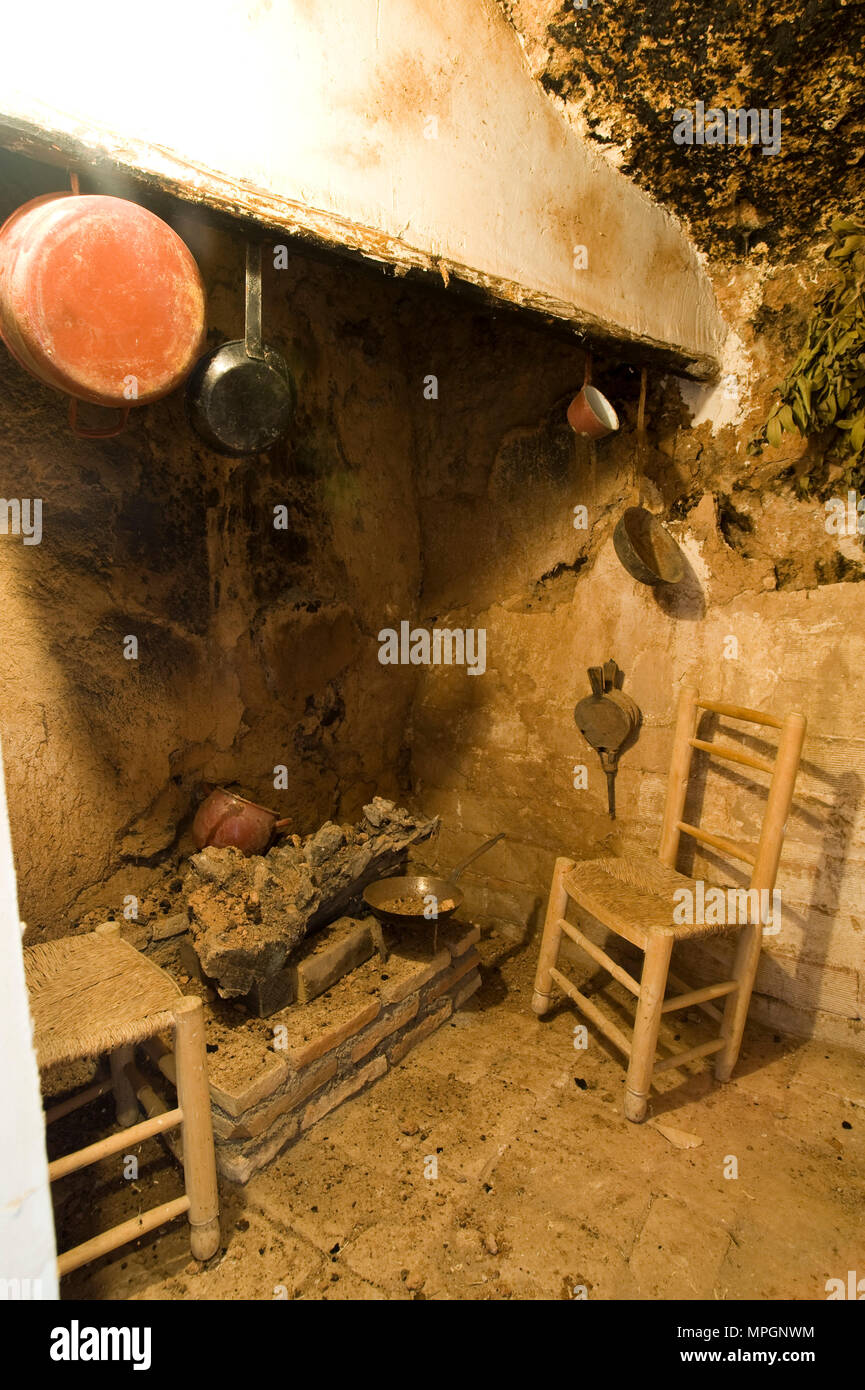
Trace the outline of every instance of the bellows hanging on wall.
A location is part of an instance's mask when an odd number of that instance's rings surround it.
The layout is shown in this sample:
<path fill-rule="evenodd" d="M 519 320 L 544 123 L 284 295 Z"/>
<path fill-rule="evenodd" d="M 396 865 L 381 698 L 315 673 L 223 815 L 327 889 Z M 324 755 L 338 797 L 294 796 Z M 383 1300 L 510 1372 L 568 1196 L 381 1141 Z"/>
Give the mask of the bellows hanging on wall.
<path fill-rule="evenodd" d="M 612 658 L 601 667 L 591 667 L 588 672 L 593 694 L 580 700 L 574 711 L 576 725 L 586 740 L 598 753 L 607 779 L 609 817 L 615 820 L 615 780 L 619 756 L 623 747 L 638 729 L 641 721 L 641 711 L 634 701 L 621 690 L 622 672 Z"/>

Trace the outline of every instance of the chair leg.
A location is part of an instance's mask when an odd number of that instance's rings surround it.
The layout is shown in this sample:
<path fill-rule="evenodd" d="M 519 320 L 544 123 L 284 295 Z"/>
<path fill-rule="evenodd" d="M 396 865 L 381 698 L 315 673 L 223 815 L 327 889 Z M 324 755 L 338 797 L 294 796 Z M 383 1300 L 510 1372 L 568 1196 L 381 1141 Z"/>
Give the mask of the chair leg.
<path fill-rule="evenodd" d="M 550 1007 L 553 997 L 553 984 L 550 970 L 557 962 L 562 932 L 556 924 L 566 914 L 567 894 L 564 887 L 564 877 L 574 868 L 574 861 L 561 857 L 556 859 L 542 937 L 531 1007 L 538 1016 L 542 1016 Z"/>
<path fill-rule="evenodd" d="M 175 1040 L 178 1101 L 183 1113 L 183 1158 L 186 1192 L 190 1202 L 188 1215 L 191 1229 L 191 1252 L 196 1259 L 207 1260 L 216 1253 L 220 1243 L 218 1197 L 208 1081 L 202 1003 L 198 997 L 186 996 L 177 1004 L 175 1016 Z"/>
<path fill-rule="evenodd" d="M 738 989 L 727 997 L 721 1031 L 721 1035 L 725 1040 L 725 1046 L 718 1052 L 715 1063 L 715 1078 L 722 1083 L 728 1081 L 738 1058 L 752 992 L 762 949 L 762 924 L 745 926 L 740 933 L 732 976 L 738 983 Z"/>
<path fill-rule="evenodd" d="M 125 1073 L 126 1066 L 134 1060 L 134 1049 L 130 1045 L 115 1049 L 110 1055 L 109 1062 L 117 1122 L 122 1127 L 127 1128 L 137 1123 L 139 1119 L 139 1108 L 135 1090 Z"/>
<path fill-rule="evenodd" d="M 646 949 L 625 1090 L 624 1112 L 627 1119 L 636 1123 L 643 1121 L 647 1111 L 649 1090 L 654 1064 L 656 1046 L 673 942 L 672 936 L 650 935 Z"/>

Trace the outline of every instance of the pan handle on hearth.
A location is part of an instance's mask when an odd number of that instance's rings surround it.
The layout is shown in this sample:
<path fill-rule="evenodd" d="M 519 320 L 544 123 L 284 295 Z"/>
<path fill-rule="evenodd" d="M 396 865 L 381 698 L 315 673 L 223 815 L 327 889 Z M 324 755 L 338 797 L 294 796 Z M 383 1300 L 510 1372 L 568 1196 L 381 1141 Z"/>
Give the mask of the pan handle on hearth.
<path fill-rule="evenodd" d="M 455 884 L 463 871 L 477 858 L 483 854 L 499 841 L 505 837 L 505 833 L 501 832 L 487 841 L 474 851 L 452 871 L 449 881 Z"/>

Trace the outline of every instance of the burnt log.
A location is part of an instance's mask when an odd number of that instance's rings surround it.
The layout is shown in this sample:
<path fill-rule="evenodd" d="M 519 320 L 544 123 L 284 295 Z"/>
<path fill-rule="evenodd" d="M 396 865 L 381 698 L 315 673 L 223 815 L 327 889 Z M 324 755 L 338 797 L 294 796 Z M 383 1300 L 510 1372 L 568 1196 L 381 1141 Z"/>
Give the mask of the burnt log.
<path fill-rule="evenodd" d="M 288 958 L 310 932 L 361 906 L 361 895 L 366 884 L 404 868 L 410 847 L 428 839 L 438 828 L 439 820 L 417 816 L 378 796 L 363 809 L 363 819 L 353 826 L 328 822 L 298 844 L 288 843 L 275 846 L 266 855 L 245 857 L 238 849 L 207 847 L 190 859 L 190 870 L 184 886 L 189 912 L 192 940 L 203 970 L 223 998 L 238 998 L 254 992 L 258 999 L 273 1001 L 269 1013 L 286 1001 L 280 991 L 271 987 L 282 974 Z"/>

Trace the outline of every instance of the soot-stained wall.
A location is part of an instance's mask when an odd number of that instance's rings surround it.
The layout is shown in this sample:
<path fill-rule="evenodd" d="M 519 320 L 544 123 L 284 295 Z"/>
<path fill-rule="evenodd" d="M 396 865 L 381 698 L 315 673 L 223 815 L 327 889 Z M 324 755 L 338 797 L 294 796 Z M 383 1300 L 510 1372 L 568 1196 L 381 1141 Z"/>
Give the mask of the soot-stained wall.
<path fill-rule="evenodd" d="M 622 415 L 622 432 L 592 447 L 570 434 L 563 412 L 583 373 L 583 353 L 572 339 L 444 291 L 305 256 L 292 246 L 287 269 L 266 274 L 265 334 L 285 351 L 298 377 L 300 408 L 291 442 L 255 460 L 217 459 L 188 430 L 181 394 L 139 413 L 129 434 L 102 444 L 69 436 L 63 401 L 4 358 L 0 374 L 5 496 L 44 498 L 42 545 L 0 536 L 5 644 L 0 709 L 23 911 L 38 926 L 62 927 L 148 887 L 154 868 L 187 828 L 198 782 L 237 780 L 308 830 L 330 815 L 353 816 L 374 791 L 408 799 L 444 820 L 438 859 L 443 868 L 499 829 L 509 838 L 468 873 L 469 909 L 528 940 L 539 922 L 555 855 L 656 847 L 678 685 L 690 679 L 711 696 L 808 714 L 808 740 L 781 873 L 782 932 L 767 939 L 754 1010 L 776 1027 L 862 1044 L 863 737 L 861 733 L 863 574 L 861 541 L 828 533 L 824 503 L 841 484 L 817 446 L 800 441 L 757 455 L 749 446 L 783 362 L 791 356 L 821 282 L 818 255 L 790 264 L 757 258 L 712 269 L 720 305 L 732 329 L 724 378 L 712 392 L 650 373 L 645 498 L 667 517 L 688 558 L 688 581 L 674 594 L 639 587 L 620 567 L 612 547 L 613 524 L 632 494 L 638 371 L 597 356 L 594 376 Z M 617 822 L 607 820 L 604 777 L 573 724 L 573 705 L 589 688 L 584 668 L 614 656 L 644 714 L 641 733 L 619 767 Z M 175 207 L 171 214 L 205 270 L 213 341 L 241 331 L 243 240 Z M 485 670 L 380 664 L 378 632 L 403 623 L 486 632 Z M 728 769 L 707 778 L 706 823 L 752 840 L 762 802 Z M 724 969 L 717 942 L 687 963 L 696 977 Z M 7 207 L 37 191 L 9 175 Z M 723 867 L 699 856 L 686 866 L 710 879 Z M 139 637 L 138 663 L 123 660 L 125 635 Z M 287 765 L 288 789 L 274 793 L 274 765 Z M 273 530 L 273 506 L 287 506 L 288 530 Z M 585 764 L 588 786 L 573 785 Z"/>
<path fill-rule="evenodd" d="M 64 397 L 35 381 L 0 348 L 0 420 L 3 498 L 42 499 L 42 543 L 25 546 L 22 535 L 0 534 L 0 609 L 3 628 L 0 715 L 22 914 L 33 928 L 71 926 L 90 909 L 121 906 L 125 894 L 145 894 L 159 859 L 188 824 L 199 782 L 238 782 L 305 833 L 331 816 L 353 817 L 374 792 L 398 796 L 408 783 L 404 737 L 413 672 L 378 664 L 376 636 L 384 615 L 411 613 L 419 585 L 420 557 L 407 389 L 393 307 L 401 286 L 343 264 L 310 260 L 292 251 L 286 269 L 276 271 L 265 253 L 264 324 L 266 338 L 284 351 L 298 380 L 299 407 L 291 441 L 253 459 L 222 459 L 202 444 L 186 422 L 183 391 L 133 413 L 129 429 L 114 440 L 79 439 L 68 431 Z M 172 205 L 159 207 L 194 250 L 207 285 L 209 342 L 242 335 L 244 240 Z M 63 186 L 63 172 L 4 155 L 0 175 L 3 216 L 38 192 Z M 287 788 L 273 790 L 276 765 L 287 768 Z M 138 639 L 137 660 L 124 659 L 126 637 Z M 286 526 L 274 528 L 274 507 L 285 507 Z"/>

